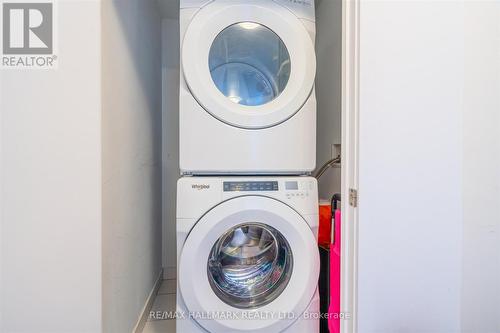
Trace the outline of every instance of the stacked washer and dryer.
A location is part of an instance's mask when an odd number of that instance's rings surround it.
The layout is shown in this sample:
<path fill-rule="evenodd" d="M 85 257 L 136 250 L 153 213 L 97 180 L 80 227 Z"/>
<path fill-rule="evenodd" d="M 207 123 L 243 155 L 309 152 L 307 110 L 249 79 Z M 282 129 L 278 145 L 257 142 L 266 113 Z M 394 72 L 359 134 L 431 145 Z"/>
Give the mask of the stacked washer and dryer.
<path fill-rule="evenodd" d="M 315 30 L 314 0 L 180 0 L 181 64 L 180 95 L 180 168 L 183 176 L 177 183 L 177 242 L 178 270 L 177 291 L 177 333 L 235 333 L 239 332 L 270 333 L 319 332 L 319 300 L 317 286 L 319 271 L 319 258 L 317 246 L 318 212 L 317 181 L 309 175 L 315 167 L 316 145 L 316 103 L 314 85 L 316 67 L 314 46 Z"/>

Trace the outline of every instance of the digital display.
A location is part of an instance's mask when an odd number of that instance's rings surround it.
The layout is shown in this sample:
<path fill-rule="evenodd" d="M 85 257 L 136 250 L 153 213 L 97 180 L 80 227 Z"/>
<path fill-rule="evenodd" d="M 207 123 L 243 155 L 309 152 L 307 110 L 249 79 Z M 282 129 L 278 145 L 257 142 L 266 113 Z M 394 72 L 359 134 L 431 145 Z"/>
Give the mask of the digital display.
<path fill-rule="evenodd" d="M 243 181 L 240 182 L 223 182 L 223 188 L 224 192 L 243 191 L 247 192 L 248 191 L 278 191 L 278 181 L 248 181 L 250 182 Z"/>
<path fill-rule="evenodd" d="M 285 184 L 285 189 L 288 190 L 298 190 L 298 182 L 296 181 L 286 181 Z"/>

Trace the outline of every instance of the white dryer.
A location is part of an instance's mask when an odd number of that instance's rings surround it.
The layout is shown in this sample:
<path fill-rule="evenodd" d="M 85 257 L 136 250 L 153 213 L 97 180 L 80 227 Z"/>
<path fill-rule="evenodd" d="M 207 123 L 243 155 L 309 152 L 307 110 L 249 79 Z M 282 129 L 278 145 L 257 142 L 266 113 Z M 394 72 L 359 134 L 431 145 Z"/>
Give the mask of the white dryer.
<path fill-rule="evenodd" d="M 315 169 L 316 151 L 316 102 L 314 88 L 316 66 L 314 45 L 315 27 L 314 0 L 291 1 L 287 0 L 180 0 L 181 63 L 180 90 L 180 167 L 183 174 L 208 174 L 229 173 L 252 174 L 303 174 Z"/>
<path fill-rule="evenodd" d="M 254 177 L 250 178 L 184 177 L 178 181 L 177 230 L 178 276 L 177 289 L 177 333 L 209 332 L 214 333 L 262 333 L 283 332 L 292 333 L 319 332 L 319 298 L 317 288 L 319 272 L 319 257 L 316 238 L 318 222 L 317 180 L 307 177 Z"/>

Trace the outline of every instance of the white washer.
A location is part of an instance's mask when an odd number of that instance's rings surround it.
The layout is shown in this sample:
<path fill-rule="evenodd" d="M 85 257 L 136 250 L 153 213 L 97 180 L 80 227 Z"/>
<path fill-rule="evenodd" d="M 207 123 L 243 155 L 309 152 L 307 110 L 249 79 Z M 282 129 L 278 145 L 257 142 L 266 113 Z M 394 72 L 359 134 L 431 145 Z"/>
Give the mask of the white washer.
<path fill-rule="evenodd" d="M 318 204 L 316 179 L 308 177 L 242 177 L 238 178 L 198 177 L 184 177 L 178 181 L 177 230 L 178 276 L 177 291 L 177 333 L 209 332 L 214 333 L 259 333 L 282 332 L 292 333 L 319 332 L 319 298 L 317 288 L 319 272 L 319 257 L 316 238 L 318 226 Z"/>
<path fill-rule="evenodd" d="M 182 174 L 220 174 L 225 173 L 248 174 L 302 174 L 314 170 L 316 161 L 316 101 L 314 87 L 316 64 L 314 47 L 315 25 L 314 0 L 291 1 L 287 0 L 180 0 L 181 65 L 180 86 L 180 166 Z"/>

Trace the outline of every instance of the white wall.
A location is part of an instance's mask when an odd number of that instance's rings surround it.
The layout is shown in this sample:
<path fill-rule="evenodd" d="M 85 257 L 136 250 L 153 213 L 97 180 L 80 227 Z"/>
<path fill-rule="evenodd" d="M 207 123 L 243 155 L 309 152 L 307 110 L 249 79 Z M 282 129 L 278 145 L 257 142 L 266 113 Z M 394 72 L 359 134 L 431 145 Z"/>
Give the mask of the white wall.
<path fill-rule="evenodd" d="M 362 1 L 360 11 L 360 53 L 360 179 L 358 283 L 358 327 L 360 333 L 446 333 L 459 332 L 461 319 L 462 225 L 462 172 L 463 150 L 462 98 L 464 67 L 464 2 L 451 1 Z"/>
<path fill-rule="evenodd" d="M 463 159 L 463 210 L 464 218 L 462 323 L 464 333 L 474 333 L 478 332 L 491 333 L 500 332 L 500 92 L 500 1 L 476 1 L 466 3 L 465 9 L 465 73 L 463 138 L 464 142 Z"/>
<path fill-rule="evenodd" d="M 85 1 L 59 1 L 55 17 L 58 22 L 58 68 L 54 70 L 19 70 L 1 71 L 1 158 L 0 293 L 0 332 L 130 332 L 136 323 L 146 299 L 161 271 L 161 20 L 156 1 L 105 1 L 89 0 Z"/>
<path fill-rule="evenodd" d="M 170 5 L 168 13 L 172 18 L 162 20 L 162 77 L 163 101 L 162 105 L 163 113 L 162 120 L 163 132 L 162 136 L 163 154 L 162 158 L 163 192 L 163 265 L 165 269 L 164 274 L 165 278 L 176 278 L 176 183 L 180 173 L 179 166 L 179 60 L 179 30 L 178 7 L 174 8 Z"/>
<path fill-rule="evenodd" d="M 58 40 L 58 68 L 54 70 L 0 70 L 1 154 L 1 233 L 0 238 L 1 258 L 0 309 L 1 313 L 0 332 L 49 332 L 53 333 L 84 332 L 99 332 L 101 328 L 101 177 L 100 32 L 100 1 L 59 1 L 57 19 L 60 27 L 56 32 Z"/>
<path fill-rule="evenodd" d="M 154 1 L 132 0 L 102 0 L 102 157 L 103 181 L 102 185 L 103 205 L 103 322 L 104 332 L 131 332 L 149 295 L 161 271 L 161 96 L 161 20 L 158 4 Z"/>
<path fill-rule="evenodd" d="M 342 44 L 342 0 L 316 0 L 316 51 L 317 63 L 316 86 L 317 108 L 317 168 L 321 167 L 325 162 L 332 158 L 332 144 L 341 144 L 341 96 Z M 340 192 L 340 168 L 334 168 L 327 171 L 321 178 L 319 184 L 319 190 L 320 198 L 330 200 L 333 194 Z"/>

